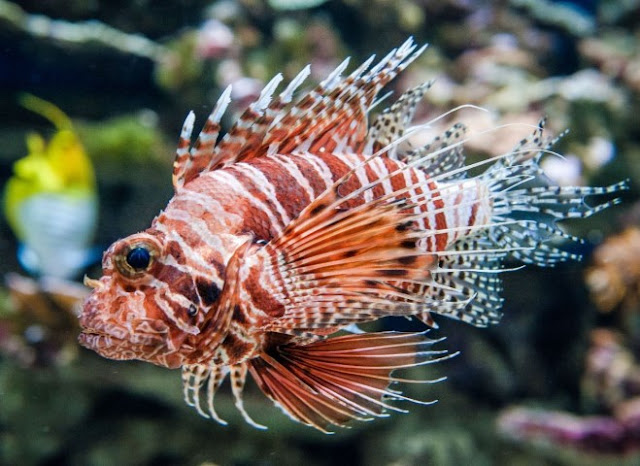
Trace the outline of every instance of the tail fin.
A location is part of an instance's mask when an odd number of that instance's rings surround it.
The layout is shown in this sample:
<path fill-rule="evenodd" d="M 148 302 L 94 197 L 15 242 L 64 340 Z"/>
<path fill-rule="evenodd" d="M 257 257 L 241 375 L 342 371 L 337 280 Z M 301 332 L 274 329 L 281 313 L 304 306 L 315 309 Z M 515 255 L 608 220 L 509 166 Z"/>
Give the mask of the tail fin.
<path fill-rule="evenodd" d="M 571 259 L 580 259 L 579 255 L 565 251 L 554 246 L 554 241 L 568 240 L 578 242 L 583 241 L 564 232 L 557 225 L 558 220 L 577 218 L 585 218 L 620 202 L 617 198 L 591 207 L 585 200 L 587 196 L 607 195 L 628 189 L 628 182 L 624 181 L 605 187 L 561 187 L 556 185 L 544 173 L 538 164 L 543 154 L 550 152 L 551 146 L 558 140 L 543 137 L 544 120 L 541 120 L 537 128 L 531 136 L 522 140 L 511 153 L 501 159 L 481 175 L 493 195 L 493 221 L 496 225 L 488 230 L 488 237 L 496 247 L 508 251 L 512 257 L 526 264 L 534 264 L 542 266 L 553 266 L 557 263 Z"/>
<path fill-rule="evenodd" d="M 416 333 L 381 332 L 336 337 L 305 345 L 290 345 L 278 346 L 258 358 L 251 360 L 249 370 L 263 392 L 293 419 L 328 433 L 331 425 L 344 427 L 352 420 L 366 421 L 378 417 L 387 417 L 386 410 L 407 412 L 387 402 L 391 400 L 404 400 L 422 404 L 431 404 L 407 398 L 400 392 L 389 388 L 390 384 L 396 382 L 435 382 L 439 380 L 407 380 L 394 378 L 391 374 L 394 370 L 413 367 L 439 361 L 452 355 L 441 356 L 447 351 L 433 351 L 428 348 L 439 340 L 427 340 L 424 332 Z"/>
<path fill-rule="evenodd" d="M 556 246 L 563 240 L 578 242 L 583 241 L 566 233 L 556 224 L 558 220 L 587 217 L 619 202 L 617 198 L 591 207 L 584 201 L 587 196 L 607 195 L 627 189 L 627 180 L 607 187 L 561 187 L 556 185 L 544 173 L 539 164 L 541 158 L 557 140 L 543 137 L 544 120 L 542 120 L 532 135 L 522 140 L 511 152 L 503 156 L 477 178 L 487 187 L 491 202 L 491 220 L 454 242 L 445 250 L 438 253 L 439 266 L 431 272 L 439 287 L 429 291 L 446 302 L 460 305 L 430 310 L 419 316 L 427 325 L 434 325 L 428 312 L 435 312 L 481 327 L 497 322 L 501 316 L 500 310 L 502 302 L 500 295 L 501 285 L 500 273 L 507 270 L 502 265 L 507 256 L 528 265 L 553 266 L 559 262 L 581 257 Z M 439 181 L 447 181 L 465 174 L 467 168 L 457 162 L 457 167 L 435 175 Z M 460 146 L 452 143 L 450 151 L 437 150 L 435 161 L 439 163 L 455 154 Z"/>

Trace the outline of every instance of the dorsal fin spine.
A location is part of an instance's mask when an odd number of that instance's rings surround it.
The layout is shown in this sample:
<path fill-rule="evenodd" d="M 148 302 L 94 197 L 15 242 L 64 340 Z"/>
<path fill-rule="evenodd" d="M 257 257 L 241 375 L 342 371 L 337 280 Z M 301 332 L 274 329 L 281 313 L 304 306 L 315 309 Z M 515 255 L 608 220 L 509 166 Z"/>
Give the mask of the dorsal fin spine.
<path fill-rule="evenodd" d="M 337 84 L 341 78 L 341 74 L 347 67 L 350 61 L 350 57 L 348 57 L 340 63 L 336 69 L 332 72 L 321 82 L 319 86 L 324 89 L 329 90 L 333 88 Z"/>
<path fill-rule="evenodd" d="M 183 124 L 177 149 L 176 150 L 176 157 L 174 162 L 172 179 L 175 191 L 183 185 L 185 174 L 189 166 L 190 150 L 191 136 L 193 129 L 195 119 L 195 115 L 193 111 L 190 111 Z"/>
<path fill-rule="evenodd" d="M 306 79 L 311 73 L 310 69 L 310 65 L 308 64 L 297 75 L 280 95 L 282 103 L 287 104 L 292 100 L 293 95 L 295 91 Z"/>
<path fill-rule="evenodd" d="M 290 105 L 295 91 L 310 74 L 309 66 L 304 67 L 285 89 L 274 99 L 274 92 L 283 79 L 281 74 L 276 75 L 265 87 L 257 100 L 248 107 L 228 133 L 216 144 L 220 127 L 219 121 L 230 100 L 230 87 L 222 94 L 191 152 L 191 157 L 198 160 L 185 169 L 185 182 L 197 176 L 200 172 L 214 170 L 222 166 L 252 159 L 271 153 L 289 153 L 297 149 L 306 149 L 310 152 L 330 152 L 339 149 L 354 152 L 366 137 L 366 118 L 368 109 L 381 89 L 423 51 L 424 47 L 416 51 L 417 46 L 410 37 L 402 46 L 393 50 L 369 70 L 376 56 L 372 56 L 345 78 L 341 77 L 348 64 L 348 59 L 343 61 L 329 76 L 297 103 Z"/>
<path fill-rule="evenodd" d="M 189 151 L 189 147 L 194 125 L 195 119 L 195 115 L 193 111 L 190 111 L 184 121 L 180 136 L 181 143 L 184 142 L 184 146 L 182 143 L 178 148 L 178 152 L 185 153 Z"/>
<path fill-rule="evenodd" d="M 219 98 L 210 116 L 211 121 L 215 123 L 219 123 L 226 110 L 228 105 L 231 101 L 232 85 L 228 85 L 224 91 Z"/>
<path fill-rule="evenodd" d="M 283 79 L 283 76 L 280 72 L 271 79 L 271 80 L 264 88 L 260 94 L 258 100 L 250 105 L 250 108 L 254 111 L 258 113 L 262 113 L 268 107 L 274 92 L 277 87 Z"/>

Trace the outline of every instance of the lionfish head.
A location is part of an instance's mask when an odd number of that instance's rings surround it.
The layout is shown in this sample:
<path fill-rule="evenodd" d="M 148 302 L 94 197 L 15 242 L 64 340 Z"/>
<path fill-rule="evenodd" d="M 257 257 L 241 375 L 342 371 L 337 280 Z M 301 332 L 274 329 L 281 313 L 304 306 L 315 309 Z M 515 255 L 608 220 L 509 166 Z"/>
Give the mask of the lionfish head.
<path fill-rule="evenodd" d="M 179 265 L 175 259 L 176 251 L 169 251 L 172 242 L 166 242 L 163 233 L 150 230 L 116 241 L 103 255 L 103 276 L 98 280 L 85 278 L 85 284 L 94 289 L 86 300 L 79 320 L 82 330 L 78 341 L 84 346 L 110 359 L 137 359 L 172 368 L 176 368 L 197 358 L 199 343 L 204 336 L 203 327 L 211 328 L 209 320 L 215 320 L 219 288 L 214 282 L 202 280 L 187 272 L 187 268 Z M 206 342 L 208 348 L 214 348 L 221 338 L 208 334 Z"/>

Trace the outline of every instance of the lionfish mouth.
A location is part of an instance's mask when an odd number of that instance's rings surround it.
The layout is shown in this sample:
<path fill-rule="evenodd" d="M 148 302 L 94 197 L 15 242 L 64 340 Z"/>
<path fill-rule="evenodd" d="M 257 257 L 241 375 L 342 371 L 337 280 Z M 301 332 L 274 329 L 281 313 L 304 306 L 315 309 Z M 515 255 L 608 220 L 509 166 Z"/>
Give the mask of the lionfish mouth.
<path fill-rule="evenodd" d="M 80 345 L 86 348 L 97 352 L 103 356 L 113 359 L 139 359 L 136 355 L 142 351 L 146 354 L 151 355 L 161 350 L 164 346 L 161 339 L 155 336 L 139 335 L 130 336 L 123 338 L 111 334 L 90 329 L 83 329 L 78 336 L 78 341 Z M 128 351 L 122 351 L 125 347 Z"/>
<path fill-rule="evenodd" d="M 91 349 L 96 349 L 100 347 L 114 346 L 130 341 L 130 337 L 122 332 L 109 331 L 93 327 L 86 326 L 81 322 L 81 332 L 78 337 L 78 340 L 81 345 Z"/>
<path fill-rule="evenodd" d="M 78 342 L 83 346 L 89 349 L 98 350 L 102 348 L 113 346 L 124 340 L 102 333 L 89 330 L 82 330 L 78 337 Z"/>

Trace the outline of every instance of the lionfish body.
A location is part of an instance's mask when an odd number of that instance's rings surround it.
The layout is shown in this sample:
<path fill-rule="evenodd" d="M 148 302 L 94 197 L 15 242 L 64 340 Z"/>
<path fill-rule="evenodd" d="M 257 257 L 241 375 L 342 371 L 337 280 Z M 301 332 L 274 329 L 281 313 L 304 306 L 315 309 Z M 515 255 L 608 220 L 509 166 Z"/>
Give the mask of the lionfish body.
<path fill-rule="evenodd" d="M 307 67 L 278 95 L 271 98 L 282 77 L 277 76 L 218 143 L 219 121 L 229 100 L 229 89 L 222 95 L 194 145 L 190 140 L 194 119 L 191 112 L 183 128 L 173 173 L 175 195 L 149 229 L 114 243 L 104 255 L 102 279 L 86 281 L 94 290 L 83 306 L 80 343 L 112 359 L 140 359 L 171 368 L 182 368 L 185 398 L 202 415 L 222 422 L 214 408 L 214 394 L 228 375 L 236 405 L 248 422 L 260 428 L 244 411 L 241 395 L 248 372 L 267 396 L 293 419 L 322 430 L 384 415 L 389 410 L 402 411 L 389 400 L 411 400 L 388 385 L 407 380 L 394 378 L 391 372 L 447 358 L 443 351 L 434 351 L 424 332 L 333 333 L 387 316 L 412 316 L 433 327 L 432 313 L 441 314 L 483 327 L 500 318 L 500 271 L 505 258 L 547 266 L 574 256 L 551 245 L 550 240 L 568 238 L 555 224 L 558 219 L 590 216 L 615 201 L 590 207 L 583 202 L 584 196 L 619 191 L 624 183 L 604 188 L 562 188 L 550 185 L 537 163 L 552 142 L 542 137 L 542 124 L 510 153 L 496 158 L 480 176 L 468 177 L 463 155 L 464 127 L 459 123 L 425 147 L 402 150 L 414 110 L 429 84 L 410 90 L 367 126 L 367 114 L 380 90 L 422 52 L 410 40 L 370 68 L 371 59 L 345 78 L 346 61 L 316 88 L 293 104 L 292 95 L 308 74 Z"/>

